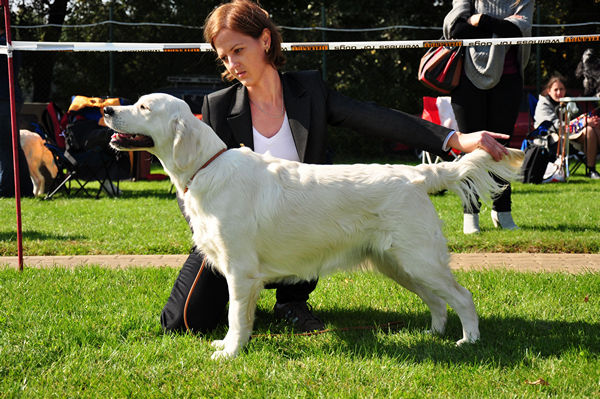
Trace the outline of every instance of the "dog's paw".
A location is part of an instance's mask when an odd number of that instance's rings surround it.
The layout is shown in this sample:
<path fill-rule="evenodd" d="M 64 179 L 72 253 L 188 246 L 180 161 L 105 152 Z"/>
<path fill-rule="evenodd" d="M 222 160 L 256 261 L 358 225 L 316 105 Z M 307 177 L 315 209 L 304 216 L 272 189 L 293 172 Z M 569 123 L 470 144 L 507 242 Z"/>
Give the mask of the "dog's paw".
<path fill-rule="evenodd" d="M 233 353 L 229 351 L 225 350 L 217 350 L 219 351 L 215 351 L 211 356 L 211 360 L 227 360 L 235 358 L 237 354 L 234 351 Z"/>
<path fill-rule="evenodd" d="M 225 359 L 223 360 L 235 358 L 239 352 L 241 348 L 234 342 L 228 341 L 227 336 L 222 340 L 215 340 L 211 342 L 211 346 L 213 346 L 217 350 L 212 354 L 211 359 L 216 360 Z"/>
<path fill-rule="evenodd" d="M 217 349 L 223 349 L 225 346 L 225 340 L 214 340 L 211 342 L 211 346 Z"/>
<path fill-rule="evenodd" d="M 460 347 L 461 346 L 464 344 L 473 344 L 477 342 L 478 340 L 478 338 L 473 338 L 469 337 L 471 338 L 463 338 L 456 342 L 456 346 Z"/>

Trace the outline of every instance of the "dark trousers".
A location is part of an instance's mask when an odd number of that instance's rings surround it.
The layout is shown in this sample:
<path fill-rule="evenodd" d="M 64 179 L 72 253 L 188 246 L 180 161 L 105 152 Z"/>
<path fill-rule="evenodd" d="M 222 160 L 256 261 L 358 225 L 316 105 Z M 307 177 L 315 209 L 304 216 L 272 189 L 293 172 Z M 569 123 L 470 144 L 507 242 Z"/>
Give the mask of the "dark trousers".
<path fill-rule="evenodd" d="M 227 282 L 225 278 L 207 264 L 203 270 L 190 297 L 187 310 L 187 321 L 191 330 L 199 332 L 209 332 L 218 326 L 224 319 L 226 307 L 229 299 Z M 168 331 L 185 331 L 184 314 L 184 307 L 194 281 L 200 269 L 204 256 L 200 253 L 194 250 L 188 257 L 181 270 L 173 286 L 172 291 L 162 312 L 160 320 L 164 329 Z M 276 288 L 277 303 L 284 303 L 300 301 L 307 301 L 310 293 L 314 290 L 317 284 L 317 280 L 293 284 L 272 284 L 265 288 Z"/>
<path fill-rule="evenodd" d="M 473 85 L 464 74 L 459 85 L 451 94 L 451 100 L 459 131 L 465 133 L 476 132 L 482 130 L 506 134 L 512 136 L 520 105 L 522 94 L 523 82 L 520 74 L 503 75 L 497 86 L 487 90 L 482 90 Z M 496 181 L 506 186 L 502 193 L 493 200 L 493 209 L 498 212 L 504 212 L 511 211 L 511 190 L 510 183 L 495 177 Z M 480 203 L 473 204 L 474 213 L 479 213 Z M 501 143 L 507 145 L 510 140 L 506 140 Z"/>
<path fill-rule="evenodd" d="M 13 153 L 11 122 L 9 106 L 6 101 L 0 101 L 0 197 L 15 197 Z M 20 146 L 18 133 L 17 129 L 17 141 L 19 168 L 19 180 L 21 196 L 33 196 L 33 184 L 31 180 L 26 158 Z"/>

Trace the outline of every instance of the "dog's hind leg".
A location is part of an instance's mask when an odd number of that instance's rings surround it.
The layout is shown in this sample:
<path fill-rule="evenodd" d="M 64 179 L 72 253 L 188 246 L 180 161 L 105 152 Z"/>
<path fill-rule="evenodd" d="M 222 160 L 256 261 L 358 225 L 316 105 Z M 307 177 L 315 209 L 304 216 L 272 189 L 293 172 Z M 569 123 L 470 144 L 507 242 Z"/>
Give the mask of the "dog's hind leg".
<path fill-rule="evenodd" d="M 234 276 L 227 276 L 227 280 L 230 300 L 228 314 L 229 329 L 224 339 L 213 341 L 212 344 L 217 349 L 210 358 L 215 359 L 226 359 L 235 357 L 248 341 L 251 334 L 254 320 L 256 305 L 260 292 L 263 287 L 263 281 L 258 279 L 252 279 L 248 276 L 232 277 Z"/>
<path fill-rule="evenodd" d="M 479 338 L 478 316 L 476 312 L 471 293 L 466 289 L 456 282 L 446 262 L 442 261 L 448 256 L 432 256 L 433 248 L 422 248 L 406 253 L 406 251 L 398 251 L 394 257 L 399 261 L 398 279 L 394 279 L 419 295 L 430 308 L 432 315 L 432 332 L 443 332 L 446 322 L 446 308 L 445 303 L 449 304 L 459 316 L 463 329 L 463 338 L 457 342 L 457 346 L 467 342 L 476 342 Z M 419 253 L 424 250 L 427 254 Z"/>
<path fill-rule="evenodd" d="M 431 326 L 430 333 L 440 335 L 444 334 L 447 321 L 447 308 L 446 301 L 431 291 L 415 283 L 413 290 L 424 302 L 430 309 L 431 317 Z"/>
<path fill-rule="evenodd" d="M 455 343 L 459 346 L 465 343 L 474 343 L 480 338 L 478 317 L 476 311 L 471 292 L 466 289 L 453 279 L 452 286 L 445 291 L 446 299 L 448 303 L 457 313 L 461 321 L 463 332 L 463 338 Z"/>
<path fill-rule="evenodd" d="M 463 338 L 457 342 L 457 346 L 467 342 L 471 343 L 476 342 L 479 338 L 478 316 L 477 315 L 471 292 L 466 289 L 456 282 L 450 270 L 445 266 L 446 269 L 434 274 L 434 278 L 425 277 L 420 283 L 425 289 L 430 290 L 450 305 L 458 315 L 462 324 L 463 334 Z"/>
<path fill-rule="evenodd" d="M 379 271 L 405 288 L 419 296 L 428 307 L 431 314 L 431 327 L 430 332 L 434 334 L 443 334 L 445 330 L 447 319 L 447 310 L 446 301 L 441 298 L 431 291 L 418 284 L 411 276 L 407 274 L 399 267 L 395 265 L 396 261 L 391 259 L 381 263 L 372 259 L 372 263 L 376 266 Z"/>

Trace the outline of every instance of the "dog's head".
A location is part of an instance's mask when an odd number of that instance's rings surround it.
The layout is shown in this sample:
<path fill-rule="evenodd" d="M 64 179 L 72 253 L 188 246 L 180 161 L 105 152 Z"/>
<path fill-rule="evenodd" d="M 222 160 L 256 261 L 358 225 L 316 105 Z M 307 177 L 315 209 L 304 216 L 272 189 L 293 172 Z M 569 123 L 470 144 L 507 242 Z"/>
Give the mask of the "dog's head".
<path fill-rule="evenodd" d="M 106 124 L 115 131 L 110 143 L 113 148 L 123 151 L 145 150 L 157 156 L 163 163 L 181 170 L 187 167 L 203 155 L 202 140 L 207 145 L 217 137 L 208 126 L 197 119 L 192 113 L 188 105 L 183 101 L 170 95 L 158 93 L 142 96 L 135 104 L 128 106 L 114 106 L 104 108 L 104 116 Z M 205 134 L 209 130 L 214 137 L 211 141 L 211 135 Z M 212 147 L 205 150 L 211 152 Z"/>

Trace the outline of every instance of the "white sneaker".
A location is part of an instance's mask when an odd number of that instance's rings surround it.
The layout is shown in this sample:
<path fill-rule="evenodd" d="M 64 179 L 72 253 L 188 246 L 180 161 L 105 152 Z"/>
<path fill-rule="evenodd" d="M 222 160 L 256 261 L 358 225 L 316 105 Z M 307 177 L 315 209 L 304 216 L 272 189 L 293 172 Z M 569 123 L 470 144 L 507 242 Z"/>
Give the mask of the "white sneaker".
<path fill-rule="evenodd" d="M 520 228 L 515 224 L 510 211 L 506 212 L 497 212 L 492 209 L 491 214 L 492 222 L 495 227 L 510 230 L 516 230 Z"/>
<path fill-rule="evenodd" d="M 469 214 L 465 213 L 463 216 L 463 233 L 466 234 L 471 234 L 480 233 L 479 222 L 479 214 Z"/>

